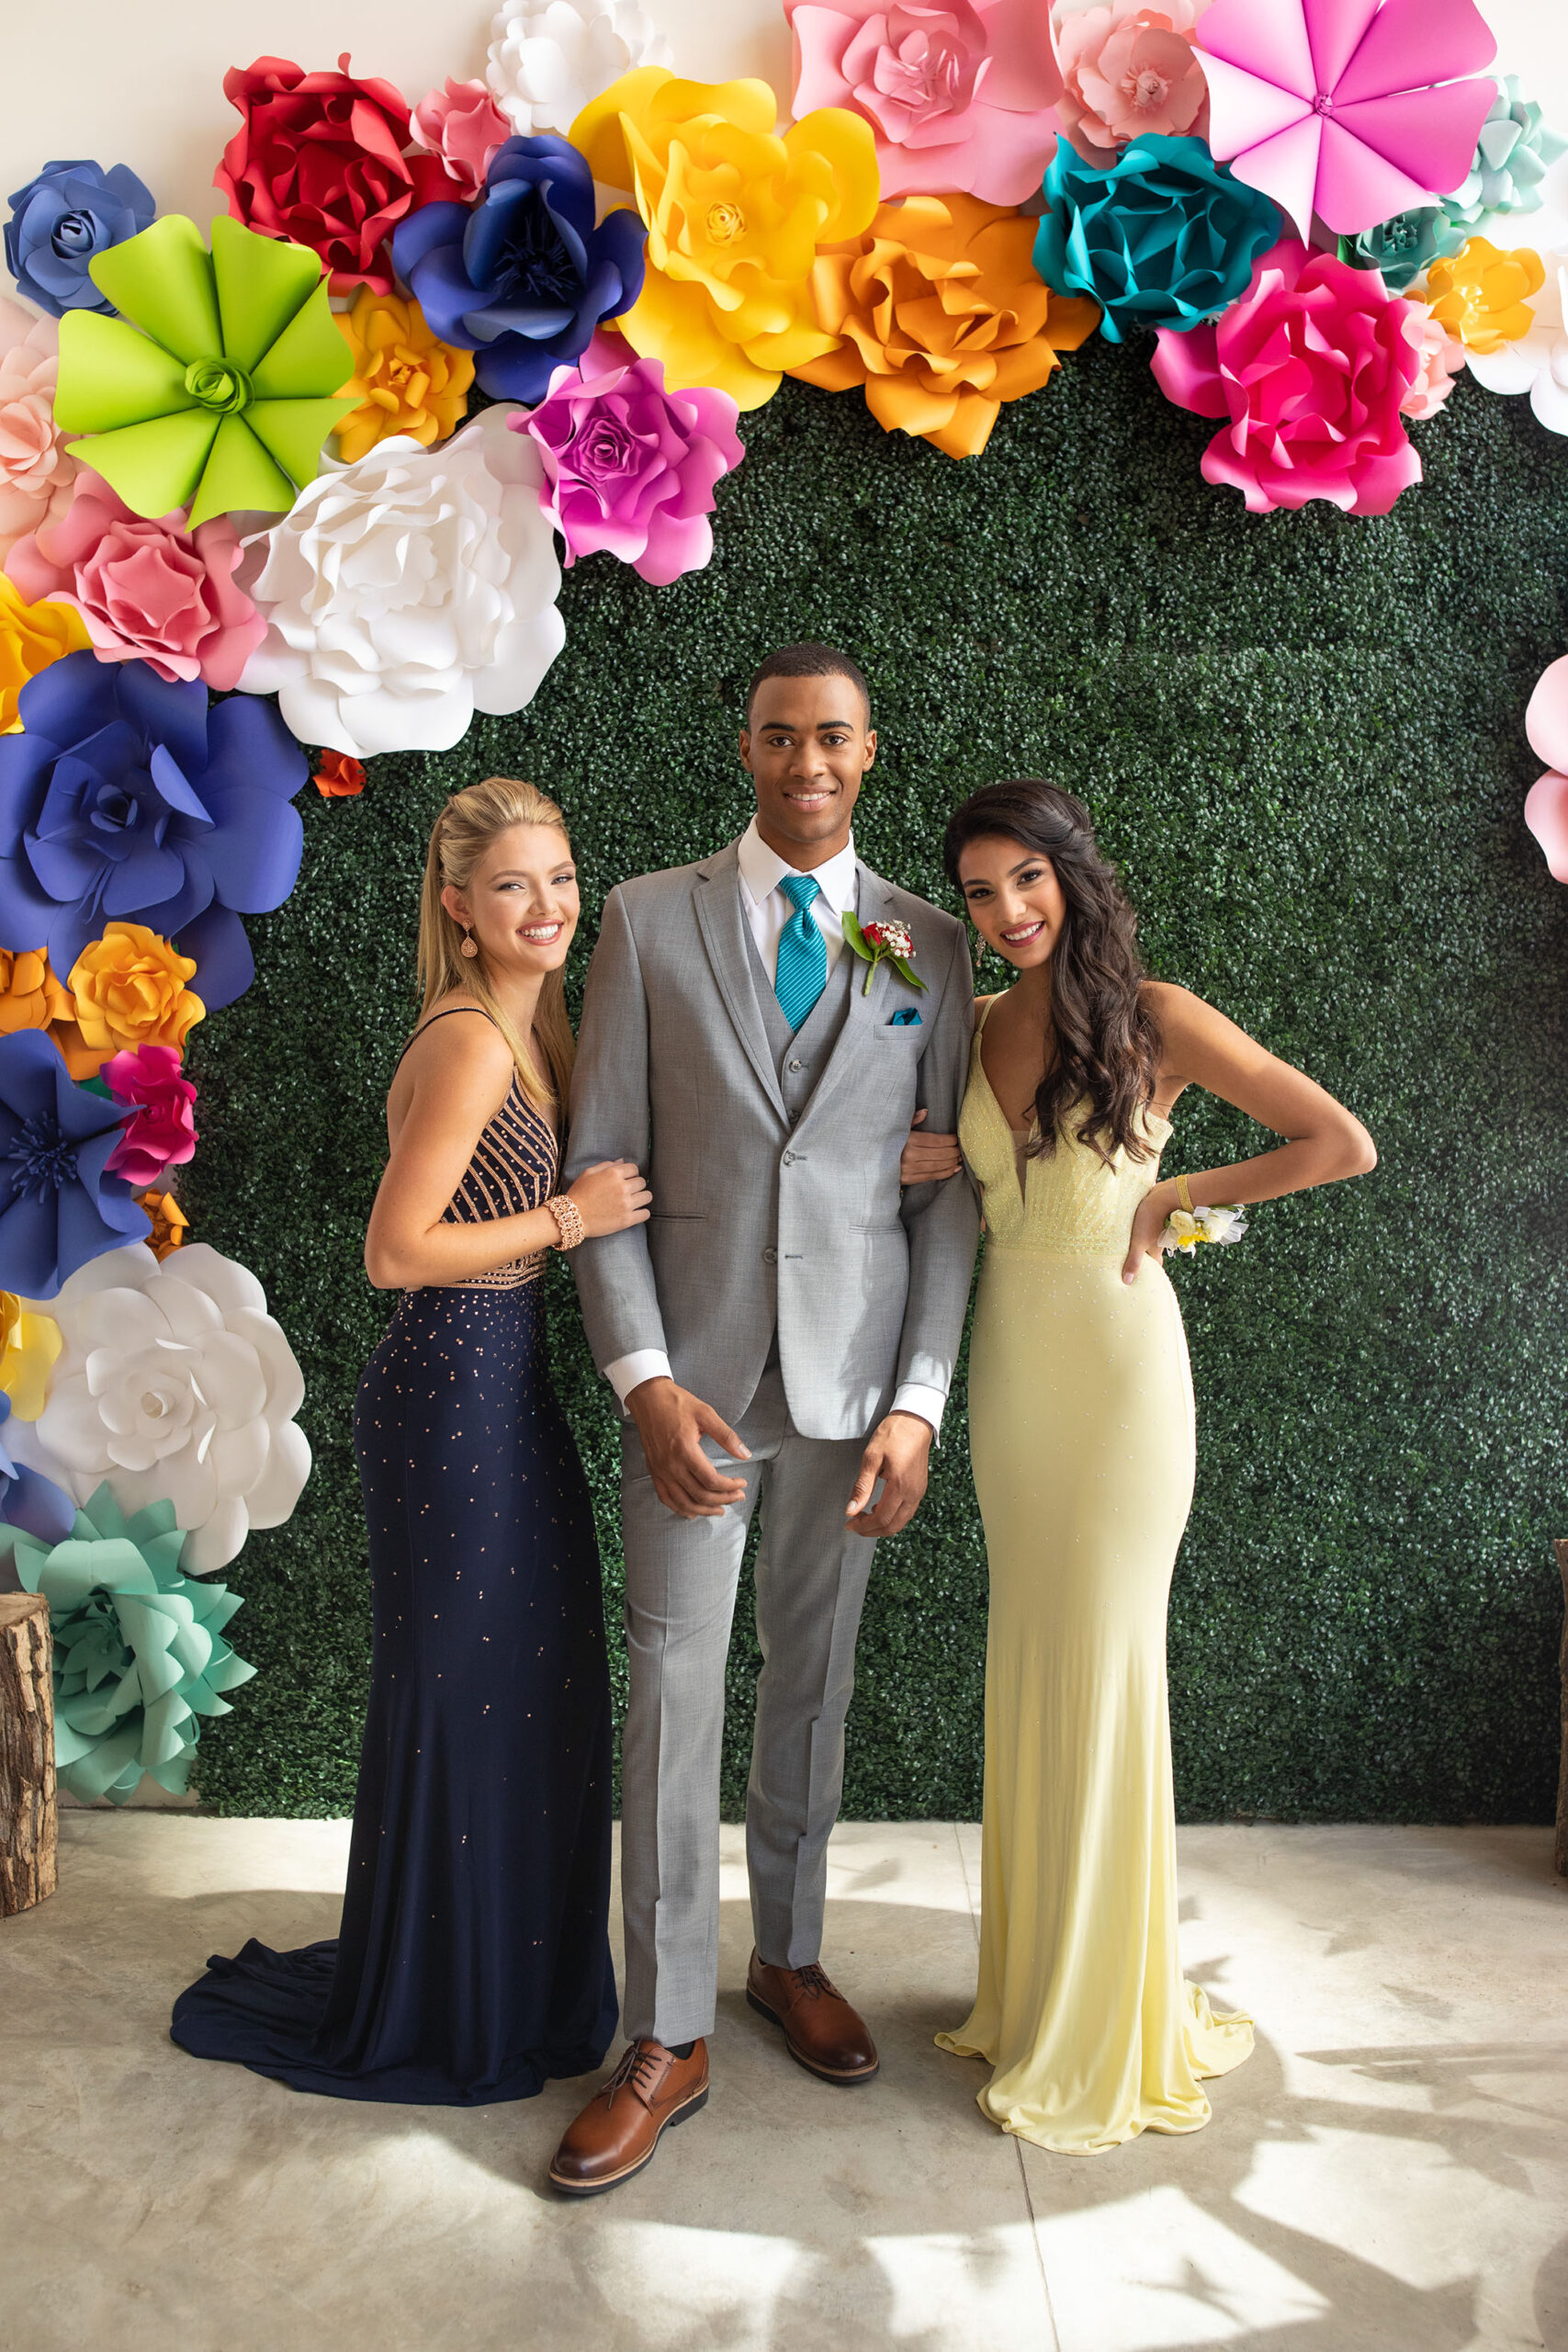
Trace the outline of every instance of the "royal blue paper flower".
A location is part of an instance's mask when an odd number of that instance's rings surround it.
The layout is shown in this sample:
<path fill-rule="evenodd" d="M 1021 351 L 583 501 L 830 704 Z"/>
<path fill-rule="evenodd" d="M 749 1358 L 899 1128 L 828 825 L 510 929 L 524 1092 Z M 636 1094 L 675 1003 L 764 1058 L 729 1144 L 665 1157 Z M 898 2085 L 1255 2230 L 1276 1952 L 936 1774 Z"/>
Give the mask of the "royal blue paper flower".
<path fill-rule="evenodd" d="M 109 311 L 113 307 L 90 278 L 87 267 L 95 256 L 144 231 L 154 218 L 155 198 L 140 178 L 124 164 L 106 172 L 94 161 L 61 161 L 49 162 L 34 179 L 10 196 L 11 216 L 4 230 L 6 261 L 21 291 L 55 317 L 75 309 Z"/>
<path fill-rule="evenodd" d="M 49 950 L 53 970 L 67 977 L 85 945 L 112 919 L 141 922 L 176 943 L 198 965 L 195 985 L 209 1010 L 228 1005 L 249 986 L 254 967 L 240 916 L 276 910 L 293 889 L 302 851 L 302 823 L 289 801 L 309 779 L 306 758 L 272 704 L 246 695 L 211 705 L 200 682 L 165 681 L 144 661 L 106 663 L 85 651 L 58 660 L 28 684 L 18 700 L 23 731 L 0 738 L 0 946 Z"/>
<path fill-rule="evenodd" d="M 584 157 L 559 135 L 511 137 L 494 155 L 478 204 L 434 203 L 407 217 L 394 231 L 392 249 L 395 270 L 419 301 L 430 328 L 446 343 L 476 352 L 477 382 L 491 397 L 535 402 L 545 397 L 552 370 L 579 357 L 599 322 L 629 308 L 642 289 L 646 228 L 631 209 L 614 209 L 596 230 L 592 177 Z"/>
<path fill-rule="evenodd" d="M 1135 324 L 1185 332 L 1229 306 L 1249 285 L 1255 260 L 1281 235 L 1281 217 L 1270 199 L 1233 177 L 1199 138 L 1156 135 L 1133 140 L 1110 165 L 1089 164 L 1065 139 L 1059 141 L 1043 186 L 1049 209 L 1041 218 L 1033 251 L 1034 266 L 1056 292 L 1090 297 L 1102 307 L 1101 333 L 1115 343 Z"/>
<path fill-rule="evenodd" d="M 151 1226 L 128 1181 L 104 1172 L 131 1110 L 73 1082 L 55 1044 L 41 1031 L 25 1030 L 0 1038 L 0 1287 L 32 1299 L 51 1300 L 76 1270 L 98 1255 L 146 1238 Z"/>
<path fill-rule="evenodd" d="M 1442 207 L 1415 208 L 1339 243 L 1339 258 L 1358 268 L 1379 271 L 1390 294 L 1400 294 L 1438 258 L 1457 255 L 1468 239 L 1469 230 L 1451 220 Z"/>
<path fill-rule="evenodd" d="M 0 1436 L 0 1521 L 51 1546 L 62 1541 L 71 1533 L 75 1516 L 75 1504 L 55 1482 L 28 1465 L 14 1463 Z M 10 1396 L 0 1391 L 0 1429 L 10 1416 L 12 1406 Z"/>

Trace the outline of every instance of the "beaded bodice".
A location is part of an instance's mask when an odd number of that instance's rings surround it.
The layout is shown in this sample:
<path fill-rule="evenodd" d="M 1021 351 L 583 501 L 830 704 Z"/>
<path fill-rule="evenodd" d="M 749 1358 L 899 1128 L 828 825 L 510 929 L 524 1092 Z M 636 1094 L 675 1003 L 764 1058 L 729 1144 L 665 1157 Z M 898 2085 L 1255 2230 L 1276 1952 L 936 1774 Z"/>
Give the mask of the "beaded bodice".
<path fill-rule="evenodd" d="M 1158 1155 L 1171 1133 L 1170 1123 L 1145 1110 L 1141 1118 L 1154 1156 L 1138 1162 L 1119 1149 L 1109 1166 L 1073 1133 L 1070 1114 L 1052 1154 L 1023 1160 L 1021 1182 L 1013 1133 L 985 1073 L 979 1045 L 989 1004 L 981 1007 L 972 1047 L 968 1082 L 959 1120 L 959 1137 L 964 1158 L 981 1185 L 990 1248 L 1073 1257 L 1119 1257 L 1125 1250 L 1138 1204 L 1158 1179 Z"/>
<path fill-rule="evenodd" d="M 527 1100 L 515 1069 L 507 1094 L 479 1134 L 467 1170 L 441 1220 L 446 1223 L 483 1223 L 540 1208 L 554 1191 L 559 1159 L 558 1140 L 547 1119 Z M 465 1278 L 450 1287 L 509 1290 L 539 1278 L 550 1252 L 540 1250 L 491 1271 Z M 448 1017 L 439 1012 L 432 1020 Z"/>

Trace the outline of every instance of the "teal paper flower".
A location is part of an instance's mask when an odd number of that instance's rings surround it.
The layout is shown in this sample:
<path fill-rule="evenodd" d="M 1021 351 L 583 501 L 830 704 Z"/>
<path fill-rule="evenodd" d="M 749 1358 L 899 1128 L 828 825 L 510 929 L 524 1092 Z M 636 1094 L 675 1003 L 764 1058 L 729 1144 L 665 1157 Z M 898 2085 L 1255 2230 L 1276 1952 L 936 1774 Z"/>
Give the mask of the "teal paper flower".
<path fill-rule="evenodd" d="M 243 1603 L 222 1585 L 186 1578 L 176 1566 L 185 1536 L 168 1502 L 156 1503 L 127 1521 L 105 1482 L 77 1513 L 72 1536 L 50 1548 L 17 1532 L 13 1555 L 20 1585 L 49 1601 L 54 1650 L 55 1749 L 60 1780 L 79 1800 L 126 1803 L 145 1771 L 170 1792 L 184 1792 L 199 1732 L 197 1718 L 231 1712 L 221 1694 L 252 1679 L 256 1669 L 235 1654 L 221 1631 Z"/>
<path fill-rule="evenodd" d="M 1247 289 L 1256 259 L 1279 240 L 1282 217 L 1268 197 L 1234 178 L 1198 138 L 1153 135 L 1132 140 L 1111 164 L 1087 163 L 1065 138 L 1059 141 L 1043 185 L 1048 209 L 1040 220 L 1033 252 L 1034 266 L 1057 293 L 1089 296 L 1102 307 L 1101 333 L 1115 343 L 1134 325 L 1184 333 L 1225 309 Z"/>
<path fill-rule="evenodd" d="M 1413 209 L 1353 237 L 1339 239 L 1338 258 L 1358 269 L 1378 269 L 1390 294 L 1403 293 L 1436 259 L 1455 256 L 1468 240 L 1467 229 L 1443 209 L 1436 206 Z"/>
<path fill-rule="evenodd" d="M 1451 221 L 1470 229 L 1489 212 L 1530 212 L 1541 208 L 1540 185 L 1549 167 L 1563 152 L 1568 141 L 1544 125 L 1540 104 L 1519 98 L 1517 75 L 1508 74 L 1483 123 L 1470 174 L 1459 188 L 1444 198 L 1441 209 Z"/>

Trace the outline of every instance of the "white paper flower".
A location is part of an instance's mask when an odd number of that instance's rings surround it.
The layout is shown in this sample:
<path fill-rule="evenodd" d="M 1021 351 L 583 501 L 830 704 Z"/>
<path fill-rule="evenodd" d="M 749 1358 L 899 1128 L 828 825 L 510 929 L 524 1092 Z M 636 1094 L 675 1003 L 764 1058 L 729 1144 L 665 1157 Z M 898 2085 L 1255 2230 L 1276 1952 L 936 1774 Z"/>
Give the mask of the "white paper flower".
<path fill-rule="evenodd" d="M 512 408 L 497 404 L 446 443 L 427 450 L 406 435 L 386 439 L 353 464 L 326 467 L 277 526 L 251 543 L 240 577 L 270 625 L 240 679 L 245 692 L 278 694 L 283 717 L 297 738 L 361 757 L 396 750 L 448 750 L 461 740 L 475 712 L 508 714 L 526 706 L 564 642 L 553 531 L 538 503 L 543 462 L 533 440 L 505 428 Z"/>
<path fill-rule="evenodd" d="M 522 0 L 522 5 L 503 6 L 493 19 L 486 75 L 491 92 L 521 135 L 554 130 L 565 135 L 584 106 L 631 67 L 673 65 L 671 45 L 635 0 Z"/>
<path fill-rule="evenodd" d="M 127 1515 L 165 1499 L 187 1535 L 179 1564 L 187 1574 L 209 1574 L 236 1558 L 251 1528 L 281 1525 L 294 1509 L 310 1468 L 310 1444 L 293 1419 L 304 1396 L 300 1369 L 254 1275 L 205 1244 L 187 1245 L 161 1262 L 141 1243 L 93 1260 L 68 1281 L 50 1307 L 65 1343 L 50 1377 L 48 1398 L 37 1422 L 6 1424 L 12 1453 L 58 1480 L 81 1505 L 106 1477 L 115 1500 Z"/>
<path fill-rule="evenodd" d="M 1568 435 L 1568 269 L 1559 261 L 1554 272 L 1550 270 L 1546 286 L 1533 303 L 1534 325 L 1523 338 L 1504 344 L 1494 354 L 1466 353 L 1472 375 L 1486 390 L 1504 395 L 1529 394 L 1536 419 L 1550 431 Z"/>

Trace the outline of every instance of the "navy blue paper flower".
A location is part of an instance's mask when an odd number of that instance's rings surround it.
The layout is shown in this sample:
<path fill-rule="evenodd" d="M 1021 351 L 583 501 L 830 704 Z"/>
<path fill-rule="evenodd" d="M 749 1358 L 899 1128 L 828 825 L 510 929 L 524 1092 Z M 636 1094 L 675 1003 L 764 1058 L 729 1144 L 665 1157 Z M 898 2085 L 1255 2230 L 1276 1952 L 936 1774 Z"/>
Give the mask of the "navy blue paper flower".
<path fill-rule="evenodd" d="M 476 352 L 477 382 L 491 397 L 535 402 L 544 398 L 553 370 L 578 358 L 601 322 L 629 309 L 642 289 L 646 230 L 634 211 L 615 209 L 596 230 L 592 178 L 585 158 L 562 137 L 544 134 L 509 139 L 496 153 L 476 206 L 434 202 L 404 219 L 393 232 L 394 268 L 420 303 L 431 330 L 446 343 Z"/>
<path fill-rule="evenodd" d="M 127 1180 L 106 1173 L 106 1165 L 131 1110 L 73 1082 L 55 1044 L 41 1031 L 25 1030 L 0 1038 L 0 1287 L 39 1300 L 51 1299 L 78 1268 L 103 1253 L 145 1238 L 152 1228 Z"/>
<path fill-rule="evenodd" d="M 0 1521 L 51 1546 L 64 1541 L 73 1530 L 76 1505 L 55 1482 L 28 1465 L 14 1464 L 0 1436 Z M 12 1413 L 10 1396 L 0 1391 L 0 1429 Z"/>
<path fill-rule="evenodd" d="M 90 278 L 87 268 L 95 256 L 146 230 L 154 217 L 155 198 L 141 179 L 124 164 L 105 172 L 96 162 L 58 160 L 47 164 L 35 178 L 10 197 L 12 216 L 4 228 L 6 263 L 22 292 L 55 317 L 75 309 L 109 311 L 113 307 Z"/>
<path fill-rule="evenodd" d="M 1280 239 L 1282 217 L 1269 198 L 1234 178 L 1199 138 L 1154 135 L 1131 141 L 1111 165 L 1088 164 L 1065 139 L 1059 140 L 1043 186 L 1049 209 L 1041 218 L 1033 250 L 1034 268 L 1059 293 L 1089 296 L 1102 307 L 1101 333 L 1114 343 L 1134 325 L 1186 332 L 1226 308 L 1247 289 L 1256 258 Z"/>
<path fill-rule="evenodd" d="M 228 1005 L 250 985 L 254 967 L 240 916 L 276 910 L 294 888 L 301 854 L 303 824 L 290 799 L 309 779 L 306 757 L 271 703 L 241 694 L 211 706 L 200 682 L 165 681 L 145 661 L 103 663 L 91 650 L 64 656 L 28 682 L 18 700 L 23 731 L 0 738 L 0 946 L 48 948 L 53 968 L 63 978 L 108 920 L 138 922 L 172 939 L 197 963 L 197 989 L 209 1010 Z"/>

